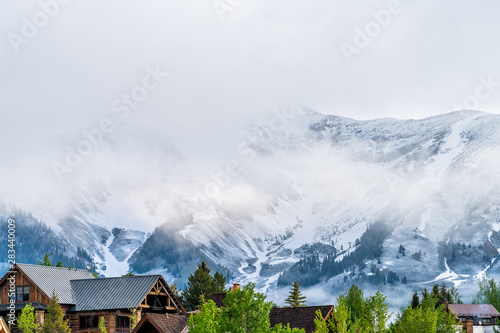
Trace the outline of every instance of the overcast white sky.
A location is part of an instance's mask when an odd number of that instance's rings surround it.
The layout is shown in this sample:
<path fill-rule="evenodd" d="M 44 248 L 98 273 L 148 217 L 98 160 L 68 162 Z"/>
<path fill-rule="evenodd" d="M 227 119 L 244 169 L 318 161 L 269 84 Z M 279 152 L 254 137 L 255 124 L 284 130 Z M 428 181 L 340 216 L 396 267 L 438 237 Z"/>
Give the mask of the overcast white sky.
<path fill-rule="evenodd" d="M 111 102 L 142 82 L 148 66 L 158 66 L 171 75 L 134 110 L 126 122 L 160 129 L 169 135 L 188 157 L 234 150 L 241 130 L 249 119 L 283 106 L 307 106 L 320 112 L 364 119 L 383 117 L 420 118 L 448 111 L 475 93 L 482 77 L 500 81 L 500 48 L 498 42 L 500 3 L 496 0 L 461 1 L 453 0 L 423 0 L 401 1 L 401 11 L 391 15 L 389 24 L 372 33 L 370 44 L 353 55 L 349 64 L 341 50 L 341 43 L 354 44 L 357 29 L 373 28 L 373 13 L 388 9 L 391 1 L 243 0 L 217 0 L 219 5 L 234 6 L 220 18 L 212 0 L 103 0 L 67 1 L 47 22 L 43 22 L 42 5 L 50 0 L 3 1 L 0 6 L 0 127 L 3 138 L 0 148 L 4 157 L 27 155 L 27 147 L 78 129 L 95 127 L 103 117 L 112 116 Z M 497 113 L 500 109 L 500 87 L 496 86 L 478 105 L 479 110 Z M 18 53 L 12 43 L 13 34 L 22 37 L 26 20 L 33 23 L 34 15 L 44 26 L 18 46 Z"/>

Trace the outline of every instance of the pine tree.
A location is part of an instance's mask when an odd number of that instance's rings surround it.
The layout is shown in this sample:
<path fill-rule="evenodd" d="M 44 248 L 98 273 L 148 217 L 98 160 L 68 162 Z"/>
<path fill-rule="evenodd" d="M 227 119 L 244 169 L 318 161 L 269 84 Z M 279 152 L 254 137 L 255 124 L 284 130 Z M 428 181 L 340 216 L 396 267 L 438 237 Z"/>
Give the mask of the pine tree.
<path fill-rule="evenodd" d="M 71 331 L 68 324 L 68 320 L 64 320 L 64 314 L 61 307 L 57 296 L 54 289 L 50 302 L 50 303 L 46 310 L 45 318 L 45 322 L 42 328 L 41 333 L 70 333 Z"/>
<path fill-rule="evenodd" d="M 306 306 L 306 297 L 302 295 L 300 289 L 299 282 L 295 281 L 292 285 L 289 295 L 285 302 L 289 307 L 297 307 Z"/>
<path fill-rule="evenodd" d="M 419 297 L 417 291 L 415 291 L 412 298 L 411 305 L 412 309 L 414 309 L 418 307 L 420 302 Z"/>
<path fill-rule="evenodd" d="M 422 295 L 422 301 L 426 300 L 429 296 L 428 291 L 426 287 L 423 287 L 425 288 L 421 291 Z"/>
<path fill-rule="evenodd" d="M 186 289 L 182 294 L 182 297 L 184 301 L 186 308 L 190 310 L 196 310 L 200 305 L 200 297 L 203 293 L 205 297 L 209 297 L 214 290 L 214 281 L 210 273 L 211 270 L 209 269 L 203 260 L 194 273 L 188 277 L 188 285 Z"/>
<path fill-rule="evenodd" d="M 226 279 L 221 273 L 217 271 L 214 275 L 213 277 L 214 283 L 214 291 L 212 292 L 218 292 L 216 293 L 223 292 L 224 292 L 226 288 L 225 289 L 226 283 Z"/>
<path fill-rule="evenodd" d="M 53 264 L 51 262 L 50 258 L 51 254 L 47 254 L 47 252 L 44 256 L 44 258 L 43 262 L 41 261 L 39 261 L 39 264 L 43 266 L 53 266 Z"/>

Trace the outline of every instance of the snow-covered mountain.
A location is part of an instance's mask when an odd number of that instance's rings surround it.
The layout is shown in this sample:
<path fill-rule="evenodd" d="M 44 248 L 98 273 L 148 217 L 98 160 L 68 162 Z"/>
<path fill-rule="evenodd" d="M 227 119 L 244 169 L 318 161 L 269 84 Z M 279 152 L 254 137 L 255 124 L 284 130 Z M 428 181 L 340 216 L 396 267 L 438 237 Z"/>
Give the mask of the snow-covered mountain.
<path fill-rule="evenodd" d="M 12 206 L 32 213 L 65 239 L 75 254 L 78 247 L 84 249 L 98 262 L 105 275 L 123 274 L 130 269 L 139 273 L 160 272 L 181 282 L 202 258 L 242 282 L 253 281 L 261 288 L 270 290 L 286 278 L 309 279 L 299 268 L 312 264 L 318 272 L 316 280 L 308 280 L 310 285 L 334 286 L 346 280 L 369 280 L 376 269 L 403 277 L 410 285 L 443 280 L 460 285 L 472 281 L 479 273 L 495 274 L 500 245 L 500 116 L 472 111 L 461 111 L 419 120 L 380 119 L 364 121 L 320 114 L 305 109 L 298 111 L 277 111 L 266 120 L 252 125 L 243 140 L 235 142 L 234 159 L 220 162 L 220 170 L 193 171 L 189 162 L 165 135 L 126 126 L 109 135 L 53 190 L 61 203 L 59 210 L 44 211 L 43 200 L 27 203 L 7 197 L 3 215 L 6 219 Z M 346 273 L 333 273 L 341 264 Z M 332 262 L 326 270 L 325 257 Z"/>

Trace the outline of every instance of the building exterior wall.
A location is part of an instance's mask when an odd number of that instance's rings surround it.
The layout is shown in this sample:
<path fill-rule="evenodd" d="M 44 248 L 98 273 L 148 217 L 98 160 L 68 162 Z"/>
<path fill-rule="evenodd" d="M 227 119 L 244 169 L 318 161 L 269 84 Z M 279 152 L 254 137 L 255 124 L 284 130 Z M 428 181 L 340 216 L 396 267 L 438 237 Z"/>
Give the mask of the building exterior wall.
<path fill-rule="evenodd" d="M 49 297 L 46 296 L 37 286 L 30 282 L 26 275 L 21 271 L 17 271 L 15 274 L 15 283 L 16 287 L 21 286 L 29 286 L 29 301 L 23 303 L 39 302 L 48 305 L 50 301 Z M 6 304 L 10 302 L 9 298 L 10 280 L 5 279 L 0 286 L 0 304 Z"/>
<path fill-rule="evenodd" d="M 80 328 L 80 317 L 85 316 L 97 316 L 99 319 L 104 316 L 104 322 L 108 333 L 123 333 L 121 332 L 117 332 L 116 323 L 116 317 L 119 316 L 127 317 L 131 314 L 118 310 L 112 310 L 110 311 L 80 312 L 72 313 L 68 314 L 69 324 L 72 333 L 96 333 L 100 332 L 98 328 L 94 328 L 90 329 L 88 328 Z"/>

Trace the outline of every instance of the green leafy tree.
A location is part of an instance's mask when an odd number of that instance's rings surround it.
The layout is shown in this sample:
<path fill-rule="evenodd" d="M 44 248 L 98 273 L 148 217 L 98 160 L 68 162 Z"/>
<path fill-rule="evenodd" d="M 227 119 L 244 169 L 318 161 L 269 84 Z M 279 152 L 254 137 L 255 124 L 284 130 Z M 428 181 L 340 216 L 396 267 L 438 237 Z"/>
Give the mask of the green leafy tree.
<path fill-rule="evenodd" d="M 271 303 L 265 300 L 265 295 L 255 292 L 255 285 L 250 283 L 241 290 L 237 290 L 228 292 L 224 301 L 224 305 L 219 310 L 213 301 L 209 300 L 203 304 L 199 313 L 193 315 L 189 318 L 188 325 L 191 333 L 223 333 L 227 332 L 236 333 L 304 333 L 304 330 L 292 329 L 288 325 L 284 327 L 281 324 L 271 328 L 270 325 L 269 313 L 271 309 Z"/>
<path fill-rule="evenodd" d="M 431 332 L 446 333 L 456 333 L 455 321 L 451 312 L 446 312 L 443 305 L 435 306 L 438 302 L 438 298 L 434 297 L 428 297 L 423 299 L 419 307 L 413 308 L 409 306 L 401 312 L 392 327 L 392 332 L 411 333 Z"/>
<path fill-rule="evenodd" d="M 284 327 L 281 323 L 276 325 L 269 331 L 272 333 L 304 333 L 304 329 L 290 328 L 289 324 L 288 324 L 285 326 Z"/>
<path fill-rule="evenodd" d="M 473 303 L 478 304 L 492 304 L 496 309 L 500 309 L 500 284 L 496 284 L 493 279 L 488 279 L 487 277 L 483 277 L 478 283 L 479 287 L 479 291 L 473 299 Z"/>
<path fill-rule="evenodd" d="M 107 333 L 107 330 L 105 325 L 105 321 L 103 316 L 102 315 L 99 321 L 98 327 L 100 331 L 100 333 Z"/>
<path fill-rule="evenodd" d="M 306 297 L 302 295 L 300 289 L 299 282 L 296 281 L 292 283 L 292 287 L 289 293 L 289 296 L 285 299 L 285 303 L 286 303 L 288 307 L 297 307 L 306 306 Z"/>
<path fill-rule="evenodd" d="M 58 261 L 56 267 L 61 267 L 59 268 L 64 267 L 61 261 Z"/>
<path fill-rule="evenodd" d="M 137 308 L 129 308 L 130 315 L 128 317 L 130 320 L 130 331 L 133 331 L 135 327 L 136 327 L 140 320 L 138 310 L 137 312 Z"/>
<path fill-rule="evenodd" d="M 365 305 L 363 297 L 363 291 L 354 284 L 353 284 L 348 291 L 338 297 L 341 298 L 346 306 L 350 309 L 351 317 L 351 322 L 356 323 L 359 319 L 363 318 L 363 314 Z"/>
<path fill-rule="evenodd" d="M 43 326 L 41 332 L 46 333 L 67 333 L 71 332 L 71 331 L 68 325 L 68 320 L 64 320 L 64 314 L 61 307 L 57 296 L 54 289 L 49 305 L 46 310 L 45 321 Z"/>
<path fill-rule="evenodd" d="M 451 286 L 449 294 L 450 294 L 450 303 L 453 304 L 462 304 L 462 301 L 459 294 L 458 290 L 455 286 Z"/>
<path fill-rule="evenodd" d="M 265 295 L 255 292 L 255 284 L 249 283 L 242 289 L 227 293 L 226 297 L 223 302 L 224 306 L 221 310 L 221 327 L 223 332 L 240 333 L 248 332 L 257 333 L 268 332 L 270 325 L 269 315 L 271 308 L 271 304 L 265 301 Z"/>
<path fill-rule="evenodd" d="M 317 310 L 315 314 L 316 315 L 314 319 L 315 326 L 315 330 L 314 333 L 329 333 L 331 332 L 329 323 L 328 322 L 322 315 L 321 310 Z"/>
<path fill-rule="evenodd" d="M 366 325 L 370 332 L 386 332 L 386 325 L 389 318 L 389 305 L 386 301 L 386 296 L 383 296 L 378 290 L 375 295 L 370 297 L 366 302 L 365 311 L 365 318 L 368 323 Z"/>
<path fill-rule="evenodd" d="M 130 272 L 127 272 L 126 276 L 133 276 L 135 275 L 131 272 L 133 271 L 128 271 Z"/>
<path fill-rule="evenodd" d="M 36 322 L 36 314 L 34 313 L 34 309 L 30 303 L 25 306 L 17 320 L 17 324 L 20 330 L 24 333 L 33 333 L 37 331 L 39 325 Z"/>
<path fill-rule="evenodd" d="M 51 260 L 50 258 L 51 254 L 47 254 L 47 252 L 44 256 L 43 262 L 41 261 L 39 261 L 39 264 L 43 266 L 53 266 L 52 262 L 51 264 Z"/>
<path fill-rule="evenodd" d="M 351 320 L 351 315 L 349 307 L 344 302 L 343 298 L 339 298 L 338 303 L 334 310 L 335 312 L 335 317 L 337 321 L 337 323 L 336 328 L 332 331 L 339 333 L 349 333 L 352 331 L 349 329 L 352 325 Z"/>
<path fill-rule="evenodd" d="M 216 333 L 220 332 L 220 323 L 218 319 L 219 314 L 220 310 L 211 299 L 200 308 L 200 313 L 190 316 L 188 322 L 189 332 L 196 333 Z"/>

